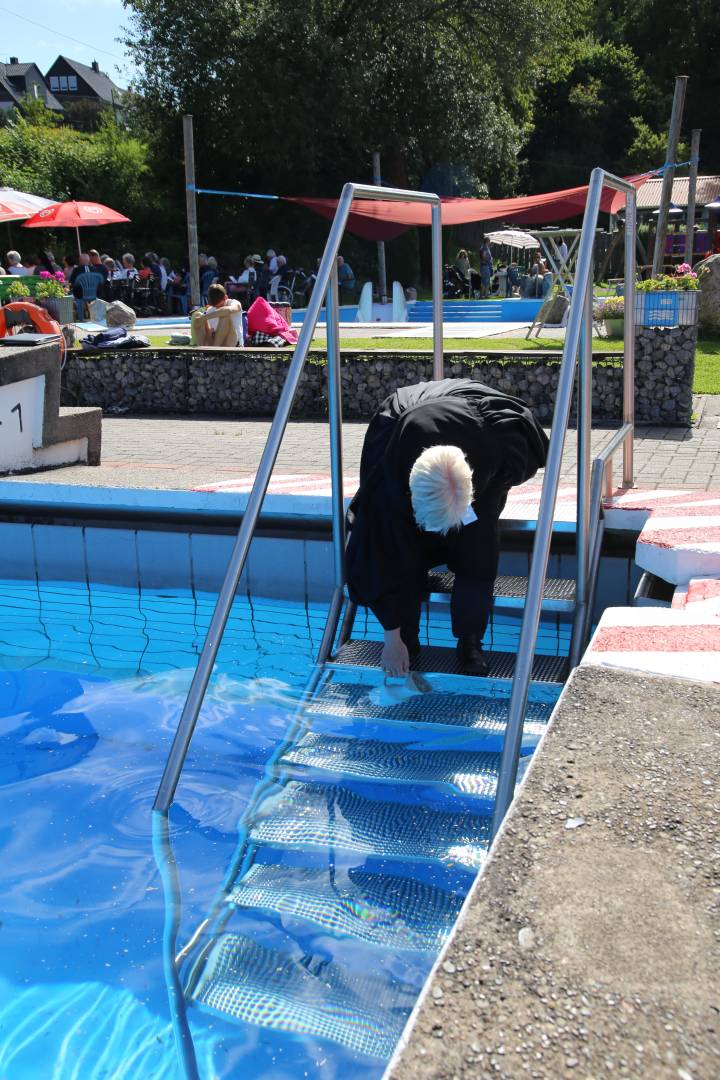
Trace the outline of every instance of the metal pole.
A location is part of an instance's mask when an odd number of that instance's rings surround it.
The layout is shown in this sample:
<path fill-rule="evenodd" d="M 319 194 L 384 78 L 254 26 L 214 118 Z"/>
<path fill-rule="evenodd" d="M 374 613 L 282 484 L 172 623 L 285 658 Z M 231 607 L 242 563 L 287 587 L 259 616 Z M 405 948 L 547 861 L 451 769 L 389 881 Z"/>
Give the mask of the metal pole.
<path fill-rule="evenodd" d="M 164 907 L 163 944 L 162 953 L 164 974 L 179 1066 L 183 1080 L 199 1080 L 200 1076 L 198 1069 L 194 1045 L 186 1014 L 186 1003 L 175 960 L 177 937 L 181 916 L 180 885 L 178 869 L 170 839 L 168 814 L 154 811 L 151 816 L 153 854 L 159 871 L 163 891 Z"/>
<path fill-rule="evenodd" d="M 588 582 L 588 565 L 590 554 L 590 538 L 589 495 L 591 460 L 592 392 L 592 328 L 593 272 L 591 261 L 588 283 L 583 302 L 583 315 L 581 329 L 578 374 L 577 419 L 577 467 L 576 602 L 578 606 L 585 605 Z"/>
<path fill-rule="evenodd" d="M 652 269 L 652 276 L 656 277 L 662 270 L 663 265 L 668 213 L 671 200 L 674 175 L 674 168 L 682 121 L 684 102 L 688 78 L 687 76 L 676 76 L 666 156 L 658 218 Z"/>
<path fill-rule="evenodd" d="M 197 211 L 195 187 L 194 145 L 193 128 L 193 116 L 187 113 L 183 118 L 183 131 L 187 219 L 191 307 L 201 305 L 198 252 Z"/>
<path fill-rule="evenodd" d="M 353 198 L 354 185 L 346 183 L 342 192 L 318 272 L 316 288 L 312 292 L 300 334 L 261 459 L 204 644 L 165 767 L 153 809 L 165 811 L 172 802 L 179 777 L 192 737 L 250 545 L 289 416 L 330 277 Z"/>
<path fill-rule="evenodd" d="M 79 227 L 77 226 L 75 227 L 78 252 L 80 256 L 82 253 L 81 243 L 80 238 Z"/>
<path fill-rule="evenodd" d="M 690 165 L 688 199 L 686 225 L 685 261 L 692 265 L 694 256 L 694 234 L 696 199 L 697 177 L 698 173 L 701 129 L 693 129 L 691 136 Z"/>
<path fill-rule="evenodd" d="M 623 390 L 623 423 L 634 425 L 635 405 L 634 401 L 635 387 L 636 300 L 636 208 L 637 198 L 635 189 L 626 195 L 625 233 L 624 332 Z M 630 487 L 634 486 L 634 454 L 633 431 L 623 442 L 623 487 Z"/>
<path fill-rule="evenodd" d="M 431 213 L 432 274 L 433 318 L 433 378 L 438 381 L 444 377 L 443 335 L 442 259 L 442 230 L 441 207 L 439 203 L 433 203 Z"/>
<path fill-rule="evenodd" d="M 377 246 L 378 268 L 378 288 L 380 303 L 385 304 L 388 298 L 387 287 L 386 261 L 385 246 L 384 241 L 378 241 Z M 372 156 L 373 174 L 373 184 L 378 187 L 382 186 L 380 162 L 380 157 L 379 152 L 375 151 Z"/>
<path fill-rule="evenodd" d="M 513 797 L 537 632 L 541 614 L 542 594 L 549 554 L 556 498 L 562 463 L 562 457 L 575 380 L 575 363 L 585 311 L 584 305 L 571 304 L 556 397 L 556 401 L 533 548 L 532 560 L 515 669 L 507 726 L 504 740 L 494 808 L 492 831 L 496 836 Z M 591 265 L 595 238 L 594 231 L 598 216 L 605 174 L 598 167 L 591 175 L 577 262 L 574 294 L 584 297 L 592 284 Z"/>
<path fill-rule="evenodd" d="M 327 318 L 327 365 L 331 479 L 332 485 L 332 515 L 335 587 L 342 589 L 345 582 L 345 544 L 344 499 L 342 453 L 342 400 L 340 354 L 339 307 L 337 264 L 336 260 L 332 267 L 327 292 L 326 314 Z"/>

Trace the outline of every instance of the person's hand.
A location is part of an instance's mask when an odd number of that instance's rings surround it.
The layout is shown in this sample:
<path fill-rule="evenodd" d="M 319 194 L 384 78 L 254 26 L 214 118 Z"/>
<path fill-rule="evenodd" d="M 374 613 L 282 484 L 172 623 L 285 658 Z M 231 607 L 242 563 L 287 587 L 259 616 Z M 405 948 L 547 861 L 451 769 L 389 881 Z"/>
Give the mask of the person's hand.
<path fill-rule="evenodd" d="M 399 628 L 391 631 L 385 631 L 384 645 L 381 657 L 381 665 L 384 673 L 392 677 L 401 677 L 407 675 L 410 669 L 408 650 L 401 638 Z"/>

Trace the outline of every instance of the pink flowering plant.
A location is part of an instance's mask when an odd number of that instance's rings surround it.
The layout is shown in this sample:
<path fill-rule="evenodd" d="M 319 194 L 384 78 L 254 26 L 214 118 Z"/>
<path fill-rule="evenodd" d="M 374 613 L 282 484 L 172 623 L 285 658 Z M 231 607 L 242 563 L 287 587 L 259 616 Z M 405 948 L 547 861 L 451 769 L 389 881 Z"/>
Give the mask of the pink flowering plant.
<path fill-rule="evenodd" d="M 66 296 L 66 285 L 65 276 L 62 271 L 58 271 L 53 274 L 48 271 L 41 271 L 38 276 L 40 280 L 34 295 L 40 298 L 54 298 Z"/>
<path fill-rule="evenodd" d="M 698 275 L 688 263 L 682 263 L 676 267 L 673 274 L 667 274 L 637 282 L 636 289 L 641 292 L 672 291 L 694 291 L 698 289 L 699 285 Z"/>

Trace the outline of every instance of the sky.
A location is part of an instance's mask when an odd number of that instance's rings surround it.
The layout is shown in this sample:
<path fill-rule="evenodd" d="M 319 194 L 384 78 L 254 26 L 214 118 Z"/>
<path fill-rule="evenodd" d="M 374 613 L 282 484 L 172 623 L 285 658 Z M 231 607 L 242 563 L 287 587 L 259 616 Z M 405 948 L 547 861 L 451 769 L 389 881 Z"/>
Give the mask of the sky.
<path fill-rule="evenodd" d="M 122 36 L 122 28 L 128 24 L 129 17 L 120 0 L 33 0 L 33 4 L 24 4 L 19 13 L 17 0 L 0 0 L 0 62 L 8 62 L 11 56 L 17 56 L 21 62 L 35 62 L 44 74 L 60 53 L 87 65 L 96 59 L 102 69 L 121 87 L 126 87 L 133 74 L 133 67 L 124 49 L 116 39 Z"/>

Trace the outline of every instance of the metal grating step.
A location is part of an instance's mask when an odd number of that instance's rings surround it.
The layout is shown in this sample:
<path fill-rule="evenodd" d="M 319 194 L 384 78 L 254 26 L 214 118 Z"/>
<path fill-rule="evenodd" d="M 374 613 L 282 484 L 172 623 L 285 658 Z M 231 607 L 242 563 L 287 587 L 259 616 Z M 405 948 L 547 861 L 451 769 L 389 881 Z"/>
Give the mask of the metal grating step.
<path fill-rule="evenodd" d="M 365 724 L 376 721 L 398 725 L 417 724 L 434 724 L 484 732 L 486 736 L 481 748 L 491 752 L 498 752 L 502 749 L 509 708 L 509 698 L 447 692 L 433 692 L 416 696 L 396 704 L 376 704 L 373 698 L 375 691 L 373 686 L 333 678 L 326 681 L 304 708 L 304 714 L 313 717 L 327 716 L 341 719 L 361 721 Z M 523 745 L 534 746 L 543 733 L 554 707 L 554 701 L 537 701 L 530 699 L 527 703 Z"/>
<path fill-rule="evenodd" d="M 575 604 L 575 579 L 550 578 L 545 581 L 543 593 L 543 611 L 573 611 Z M 520 575 L 500 575 L 496 578 L 494 590 L 495 606 L 499 608 L 508 607 L 523 608 L 526 599 L 528 577 Z M 452 590 L 455 575 L 450 570 L 433 570 L 428 575 L 428 593 L 431 600 L 444 601 Z"/>
<path fill-rule="evenodd" d="M 496 790 L 499 753 L 456 750 L 411 749 L 403 744 L 332 736 L 308 732 L 278 760 L 280 770 L 297 769 L 301 772 L 310 769 L 337 774 L 343 777 L 390 781 L 394 784 L 430 784 L 446 785 L 456 791 L 480 797 L 487 805 L 487 810 L 491 812 Z"/>
<path fill-rule="evenodd" d="M 365 640 L 350 639 L 333 658 L 333 664 L 380 668 L 380 659 L 383 647 L 382 642 Z M 424 646 L 418 658 L 413 664 L 413 669 L 423 672 L 462 675 L 463 671 L 454 649 L 437 646 Z M 567 657 L 536 655 L 533 662 L 532 677 L 534 681 L 549 683 L 563 683 L 567 675 Z M 511 679 L 514 672 L 516 654 L 486 651 L 489 667 L 487 679 Z"/>
<path fill-rule="evenodd" d="M 303 954 L 299 949 L 293 954 L 262 946 L 249 938 L 227 933 L 213 945 L 192 996 L 199 1005 L 227 1018 L 263 1027 L 327 1039 L 374 1058 L 387 1059 L 393 1051 L 418 992 L 404 983 L 392 983 L 374 975 L 352 976 L 343 968 L 326 957 Z"/>
<path fill-rule="evenodd" d="M 249 838 L 256 843 L 282 847 L 321 848 L 335 847 L 370 855 L 422 860 L 450 860 L 470 868 L 479 868 L 483 862 L 490 838 L 490 817 L 466 811 L 452 812 L 430 809 L 422 804 L 373 800 L 337 785 L 304 783 L 292 781 L 263 801 L 249 830 Z"/>
<path fill-rule="evenodd" d="M 239 907 L 264 910 L 309 921 L 331 933 L 383 947 L 417 952 L 438 951 L 447 939 L 462 905 L 462 897 L 429 884 L 391 874 L 369 872 L 359 868 L 314 869 L 254 864 L 228 897 L 228 902 Z"/>

